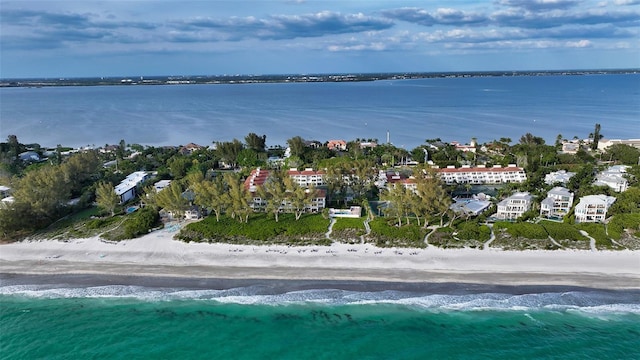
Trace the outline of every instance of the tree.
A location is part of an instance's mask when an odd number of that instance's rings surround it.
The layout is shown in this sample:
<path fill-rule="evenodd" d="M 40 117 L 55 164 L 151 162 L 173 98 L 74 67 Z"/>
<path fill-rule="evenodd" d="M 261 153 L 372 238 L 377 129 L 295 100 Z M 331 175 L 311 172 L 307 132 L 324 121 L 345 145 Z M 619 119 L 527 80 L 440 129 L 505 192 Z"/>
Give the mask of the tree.
<path fill-rule="evenodd" d="M 299 136 L 294 137 L 287 140 L 287 143 L 290 149 L 290 153 L 292 156 L 296 156 L 302 158 L 303 158 L 305 149 L 305 142 L 303 138 Z"/>
<path fill-rule="evenodd" d="M 603 157 L 608 160 L 618 162 L 625 165 L 635 165 L 640 163 L 640 150 L 632 146 L 624 144 L 614 144 L 607 148 Z"/>
<path fill-rule="evenodd" d="M 238 156 L 244 148 L 244 146 L 238 139 L 234 139 L 230 142 L 221 142 L 217 143 L 217 151 L 221 159 L 227 163 L 230 167 L 234 168 L 237 166 Z"/>
<path fill-rule="evenodd" d="M 162 190 L 156 194 L 155 198 L 157 203 L 159 207 L 179 218 L 183 218 L 184 214 L 188 207 L 188 201 L 182 195 L 183 189 L 179 182 L 173 181 L 170 186 Z"/>
<path fill-rule="evenodd" d="M 219 222 L 220 216 L 228 206 L 230 198 L 227 194 L 227 189 L 221 176 L 218 176 L 212 181 L 201 179 L 201 181 L 190 185 L 195 193 L 195 203 L 202 207 L 213 211 L 216 217 L 216 221 Z"/>
<path fill-rule="evenodd" d="M 115 214 L 115 209 L 120 202 L 120 198 L 115 192 L 115 190 L 112 184 L 107 182 L 101 182 L 97 184 L 95 192 L 96 194 L 96 202 L 98 206 L 104 210 L 109 212 L 113 217 Z"/>
<path fill-rule="evenodd" d="M 249 214 L 253 211 L 250 205 L 252 202 L 252 196 L 250 192 L 244 188 L 244 184 L 238 174 L 234 173 L 224 173 L 224 179 L 228 186 L 229 204 L 229 209 L 232 213 L 231 214 L 232 218 L 237 218 L 239 222 L 248 222 Z"/>
<path fill-rule="evenodd" d="M 289 177 L 282 171 L 272 171 L 263 185 L 257 190 L 261 198 L 266 201 L 266 211 L 273 214 L 277 223 L 278 221 L 278 214 L 283 210 L 283 206 L 288 196 L 287 193 L 287 189 L 285 185 L 285 179 Z"/>
<path fill-rule="evenodd" d="M 599 140 L 604 136 L 600 134 L 601 126 L 598 122 L 597 124 L 596 122 L 595 127 L 593 134 L 593 137 L 591 145 L 591 149 L 593 150 L 597 150 L 599 141 Z"/>
<path fill-rule="evenodd" d="M 60 168 L 55 166 L 44 166 L 31 171 L 27 172 L 25 176 L 16 183 L 13 195 L 18 207 L 24 205 L 35 227 L 46 225 L 52 220 L 60 216 L 70 197 L 70 185 L 66 180 L 64 175 Z"/>
<path fill-rule="evenodd" d="M 245 138 L 245 142 L 247 146 L 247 148 L 253 150 L 257 152 L 265 152 L 266 144 L 266 135 L 259 136 L 251 131 Z"/>

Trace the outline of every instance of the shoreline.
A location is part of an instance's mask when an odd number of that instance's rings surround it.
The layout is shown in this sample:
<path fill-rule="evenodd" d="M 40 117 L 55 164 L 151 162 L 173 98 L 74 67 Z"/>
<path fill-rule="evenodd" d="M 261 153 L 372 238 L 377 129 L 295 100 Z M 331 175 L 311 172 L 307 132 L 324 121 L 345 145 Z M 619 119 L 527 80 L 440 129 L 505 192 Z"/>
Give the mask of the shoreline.
<path fill-rule="evenodd" d="M 388 287 L 448 287 L 444 284 L 458 284 L 463 288 L 491 288 L 496 286 L 569 287 L 616 290 L 625 289 L 640 289 L 640 251 L 590 251 L 586 250 L 520 251 L 427 248 L 423 249 L 377 248 L 368 244 L 294 247 L 290 246 L 258 246 L 225 244 L 185 243 L 172 239 L 173 233 L 157 231 L 139 238 L 116 243 L 107 243 L 96 237 L 86 239 L 30 241 L 0 245 L 0 280 L 14 277 L 44 276 L 106 278 L 122 280 L 139 278 L 141 283 L 156 283 L 160 279 L 168 283 L 238 283 L 242 282 L 257 283 L 291 282 L 318 283 L 337 282 L 343 285 L 352 282 L 371 284 L 381 283 Z"/>

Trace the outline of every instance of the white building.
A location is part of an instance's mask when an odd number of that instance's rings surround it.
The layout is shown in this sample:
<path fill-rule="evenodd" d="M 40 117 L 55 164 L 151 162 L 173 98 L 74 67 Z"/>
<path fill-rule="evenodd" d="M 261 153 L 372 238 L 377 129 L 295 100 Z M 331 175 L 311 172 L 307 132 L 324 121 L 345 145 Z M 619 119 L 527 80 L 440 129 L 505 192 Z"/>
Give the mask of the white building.
<path fill-rule="evenodd" d="M 568 172 L 565 170 L 558 170 L 560 171 L 552 172 L 550 173 L 545 175 L 545 177 L 544 182 L 549 185 L 552 185 L 558 183 L 567 184 L 570 179 L 576 174 L 572 172 Z"/>
<path fill-rule="evenodd" d="M 134 198 L 137 194 L 137 188 L 145 181 L 151 178 L 152 174 L 144 171 L 139 171 L 130 174 L 119 184 L 115 187 L 115 192 L 120 198 L 120 203 L 124 203 Z"/>
<path fill-rule="evenodd" d="M 171 182 L 171 180 L 161 180 L 153 184 L 155 191 L 158 192 L 170 186 Z"/>
<path fill-rule="evenodd" d="M 576 222 L 603 222 L 606 218 L 606 214 L 611 205 L 615 202 L 616 198 L 604 195 L 590 195 L 588 196 L 581 197 L 579 203 L 576 205 L 574 213 Z"/>
<path fill-rule="evenodd" d="M 0 199 L 3 199 L 10 196 L 10 191 L 11 189 L 9 187 L 0 185 Z"/>
<path fill-rule="evenodd" d="M 596 177 L 596 179 L 593 185 L 598 186 L 607 186 L 611 188 L 616 192 L 622 192 L 628 190 L 628 180 L 625 178 L 626 170 L 629 166 L 621 165 L 616 165 L 610 167 L 606 170 L 599 173 Z"/>
<path fill-rule="evenodd" d="M 530 209 L 532 202 L 532 196 L 527 192 L 516 192 L 511 196 L 505 199 L 498 203 L 496 217 L 501 220 L 514 220 L 520 217 L 527 211 Z"/>
<path fill-rule="evenodd" d="M 483 165 L 472 167 L 465 165 L 460 168 L 456 168 L 452 166 L 438 170 L 438 172 L 444 182 L 449 185 L 454 184 L 489 184 L 512 183 L 521 183 L 527 180 L 526 174 L 523 168 L 518 167 L 514 164 L 509 164 L 506 168 L 498 165 L 488 168 Z"/>
<path fill-rule="evenodd" d="M 574 194 L 567 189 L 562 187 L 555 187 L 547 193 L 547 198 L 541 202 L 540 216 L 550 218 L 561 218 L 568 214 L 573 203 L 574 198 Z"/>
<path fill-rule="evenodd" d="M 601 150 L 605 150 L 609 147 L 616 144 L 620 144 L 632 146 L 637 148 L 640 149 L 640 139 L 600 139 L 598 142 L 598 149 Z"/>
<path fill-rule="evenodd" d="M 299 186 L 306 188 L 312 186 L 318 187 L 319 186 L 325 185 L 324 178 L 324 172 L 320 171 L 316 171 L 311 168 L 307 168 L 301 172 L 294 168 L 293 168 L 288 171 L 288 175 L 297 182 Z"/>

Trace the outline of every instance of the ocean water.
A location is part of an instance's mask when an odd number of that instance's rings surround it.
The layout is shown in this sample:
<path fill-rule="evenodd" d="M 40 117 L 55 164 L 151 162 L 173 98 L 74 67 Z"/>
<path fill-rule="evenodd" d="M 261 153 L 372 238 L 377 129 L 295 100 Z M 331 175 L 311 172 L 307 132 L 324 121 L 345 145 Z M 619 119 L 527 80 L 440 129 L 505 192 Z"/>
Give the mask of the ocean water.
<path fill-rule="evenodd" d="M 117 284 L 81 287 L 59 284 L 9 284 L 5 281 L 0 288 L 0 358 L 5 359 L 265 359 L 610 359 L 640 359 L 640 291 L 607 291 L 588 289 L 569 289 L 552 292 L 513 288 L 508 292 L 470 292 L 460 285 L 436 292 L 387 290 L 380 283 L 372 291 L 313 287 L 313 283 L 282 291 L 274 291 L 272 286 L 259 284 L 225 289 L 141 286 Z"/>
<path fill-rule="evenodd" d="M 127 142 L 154 146 L 185 144 L 191 142 L 208 145 L 216 141 L 242 140 L 250 132 L 267 135 L 267 145 L 285 145 L 287 139 L 298 135 L 308 140 L 317 140 L 369 138 L 386 141 L 388 130 L 392 144 L 410 149 L 422 144 L 426 139 L 439 137 L 446 141 L 468 142 L 475 136 L 481 143 L 508 136 L 515 142 L 525 133 L 530 132 L 552 144 L 559 133 L 570 139 L 574 137 L 585 138 L 593 131 L 595 122 L 601 124 L 601 133 L 607 138 L 640 138 L 640 74 L 622 75 L 548 76 L 446 78 L 345 83 L 301 83 L 202 85 L 22 88 L 0 88 L 0 139 L 14 133 L 22 143 L 37 142 L 44 146 L 77 146 L 114 144 L 125 138 Z"/>

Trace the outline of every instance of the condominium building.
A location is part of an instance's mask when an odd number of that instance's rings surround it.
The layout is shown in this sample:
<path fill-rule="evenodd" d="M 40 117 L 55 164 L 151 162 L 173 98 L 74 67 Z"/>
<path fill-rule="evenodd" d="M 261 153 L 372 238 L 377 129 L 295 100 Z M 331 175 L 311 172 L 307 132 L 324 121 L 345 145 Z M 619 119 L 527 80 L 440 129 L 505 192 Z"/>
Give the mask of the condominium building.
<path fill-rule="evenodd" d="M 625 177 L 627 166 L 621 165 L 614 165 L 596 175 L 596 179 L 593 185 L 598 186 L 607 186 L 611 188 L 616 192 L 622 192 L 628 190 L 628 181 Z"/>
<path fill-rule="evenodd" d="M 448 185 L 455 184 L 490 184 L 513 183 L 520 183 L 526 181 L 527 177 L 523 168 L 518 167 L 514 164 L 509 164 L 506 168 L 496 164 L 492 167 L 485 167 L 483 164 L 476 167 L 471 167 L 467 165 L 457 168 L 453 166 L 437 170 L 443 181 Z"/>

